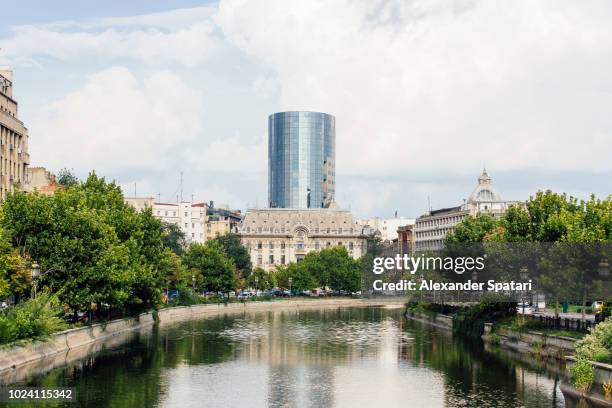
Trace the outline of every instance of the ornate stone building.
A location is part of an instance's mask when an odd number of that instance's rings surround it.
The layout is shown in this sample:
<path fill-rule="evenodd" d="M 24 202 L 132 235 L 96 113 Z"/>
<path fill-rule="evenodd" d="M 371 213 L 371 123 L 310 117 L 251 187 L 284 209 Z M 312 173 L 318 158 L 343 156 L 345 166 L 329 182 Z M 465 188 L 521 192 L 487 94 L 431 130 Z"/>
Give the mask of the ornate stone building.
<path fill-rule="evenodd" d="M 443 248 L 444 239 L 447 233 L 453 229 L 455 225 L 459 223 L 469 215 L 475 215 L 479 213 L 489 213 L 496 217 L 501 216 L 511 205 L 524 205 L 524 203 L 516 201 L 505 201 L 501 196 L 493 187 L 491 183 L 491 178 L 484 169 L 478 180 L 478 184 L 464 204 L 454 207 L 440 209 L 431 211 L 417 218 L 414 229 L 415 251 L 435 251 Z"/>
<path fill-rule="evenodd" d="M 336 246 L 344 246 L 352 257 L 357 259 L 367 252 L 367 238 L 360 223 L 355 219 L 349 211 L 337 209 L 289 209 L 272 208 L 268 209 L 248 209 L 237 231 L 243 243 L 249 251 L 253 267 L 260 267 L 268 271 L 274 270 L 276 266 L 301 261 L 308 252 L 315 251 Z"/>
<path fill-rule="evenodd" d="M 13 99 L 13 94 L 12 71 L 5 69 L 0 69 L 0 199 L 5 199 L 8 193 L 13 191 L 14 188 L 23 189 L 27 181 L 27 170 L 30 160 L 28 152 L 28 134 L 23 122 L 18 119 L 18 106 L 17 101 Z"/>

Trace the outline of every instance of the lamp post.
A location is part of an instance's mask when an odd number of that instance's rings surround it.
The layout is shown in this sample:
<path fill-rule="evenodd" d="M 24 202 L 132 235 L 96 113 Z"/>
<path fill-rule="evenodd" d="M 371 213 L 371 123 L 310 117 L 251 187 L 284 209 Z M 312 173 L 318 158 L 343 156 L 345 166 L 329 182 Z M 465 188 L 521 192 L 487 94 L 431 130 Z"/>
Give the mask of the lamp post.
<path fill-rule="evenodd" d="M 258 286 L 259 278 L 257 275 L 255 278 L 255 287 L 257 293 L 258 290 Z"/>
<path fill-rule="evenodd" d="M 37 282 L 40 276 L 40 267 L 38 263 L 34 262 L 31 266 L 31 275 L 33 286 L 34 299 L 36 299 L 37 293 Z"/>
<path fill-rule="evenodd" d="M 289 288 L 289 293 L 290 291 L 289 296 L 293 295 L 292 294 L 292 284 L 293 278 L 291 277 L 288 278 Z"/>
<path fill-rule="evenodd" d="M 525 266 L 523 266 L 520 271 L 520 277 L 523 283 L 524 282 L 528 279 L 528 268 Z M 525 298 L 525 292 L 523 288 L 522 295 L 522 312 L 523 318 L 524 320 L 525 312 L 525 301 L 524 296 Z"/>
<path fill-rule="evenodd" d="M 603 259 L 602 259 L 598 265 L 598 273 L 600 277 L 602 280 L 607 281 L 610 275 L 610 265 L 607 259 L 605 258 Z M 601 311 L 602 313 L 597 314 L 599 313 L 596 312 L 595 319 L 596 319 L 596 323 L 599 321 L 603 321 L 604 317 L 603 314 L 603 309 L 606 305 L 605 302 L 602 306 Z"/>
<path fill-rule="evenodd" d="M 196 281 L 195 274 L 192 274 L 192 289 L 195 294 L 195 287 Z"/>
<path fill-rule="evenodd" d="M 610 265 L 607 259 L 603 258 L 598 265 L 598 273 L 601 278 L 608 278 L 610 274 Z"/>

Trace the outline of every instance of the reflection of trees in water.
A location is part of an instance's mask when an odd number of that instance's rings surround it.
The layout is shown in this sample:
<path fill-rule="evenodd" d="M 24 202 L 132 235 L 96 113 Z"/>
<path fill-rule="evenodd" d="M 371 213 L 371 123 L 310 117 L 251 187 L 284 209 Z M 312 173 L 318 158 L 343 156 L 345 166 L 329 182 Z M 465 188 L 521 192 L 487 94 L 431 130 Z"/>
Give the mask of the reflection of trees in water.
<path fill-rule="evenodd" d="M 449 333 L 440 331 L 409 321 L 406 326 L 415 339 L 411 342 L 403 343 L 400 357 L 409 361 L 416 365 L 432 368 L 444 375 L 446 382 L 446 403 L 452 406 L 458 405 L 473 406 L 513 406 L 518 403 L 536 407 L 548 407 L 560 404 L 556 389 L 556 381 L 547 376 L 543 369 L 539 372 L 527 371 L 522 365 L 509 358 L 501 358 L 483 350 L 481 342 L 453 336 Z"/>
<path fill-rule="evenodd" d="M 79 406 L 116 407 L 155 406 L 159 401 L 161 385 L 160 376 L 161 353 L 158 347 L 149 347 L 137 338 L 118 349 L 101 352 L 90 357 L 60 369 L 56 369 L 44 375 L 36 376 L 20 385 L 34 387 L 52 388 L 69 387 L 75 388 Z M 59 404 L 55 403 L 36 402 L 36 407 L 53 406 L 75 407 L 74 403 Z M 158 344 L 157 335 L 147 336 L 142 341 Z M 25 407 L 24 403 L 18 403 L 15 407 Z"/>

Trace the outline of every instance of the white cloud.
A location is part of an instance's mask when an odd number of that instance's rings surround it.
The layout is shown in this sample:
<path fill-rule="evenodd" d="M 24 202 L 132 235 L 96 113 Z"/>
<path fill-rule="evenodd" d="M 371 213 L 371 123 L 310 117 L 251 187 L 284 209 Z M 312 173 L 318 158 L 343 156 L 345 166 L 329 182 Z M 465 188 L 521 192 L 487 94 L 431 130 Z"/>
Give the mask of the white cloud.
<path fill-rule="evenodd" d="M 181 160 L 182 149 L 200 133 L 202 127 L 200 117 L 202 106 L 202 95 L 197 91 L 192 89 L 174 74 L 166 71 L 157 72 L 147 77 L 141 82 L 124 67 L 113 67 L 90 76 L 83 88 L 55 101 L 40 111 L 31 126 L 31 151 L 37 162 L 56 168 L 66 167 L 81 169 L 94 169 L 111 174 L 146 169 L 159 171 L 174 165 Z"/>
<path fill-rule="evenodd" d="M 133 16 L 67 21 L 12 27 L 0 42 L 2 60 L 16 65 L 16 88 L 22 116 L 30 128 L 32 157 L 36 164 L 111 172 L 127 184 L 133 179 L 152 193 L 175 197 L 180 170 L 192 184 L 185 189 L 211 199 L 242 203 L 265 202 L 267 153 L 266 116 L 274 110 L 321 110 L 337 115 L 337 200 L 371 216 L 398 208 L 405 216 L 421 213 L 430 194 L 433 207 L 456 204 L 470 192 L 483 164 L 487 166 L 495 182 L 505 176 L 505 185 L 496 185 L 505 197 L 516 199 L 548 185 L 570 191 L 577 188 L 609 194 L 602 183 L 584 184 L 612 173 L 612 35 L 612 3 L 597 0 L 585 7 L 572 1 L 468 0 L 308 0 L 220 0 L 219 5 Z M 66 86 L 91 75 L 78 91 L 67 94 Z M 40 77 L 63 79 L 41 83 Z M 49 105 L 50 95 L 62 95 Z M 142 79 L 140 74 L 160 71 Z"/>
<path fill-rule="evenodd" d="M 337 172 L 349 174 L 391 174 L 428 171 L 475 173 L 485 163 L 497 171 L 536 167 L 557 171 L 584 169 L 586 162 L 591 170 L 611 171 L 612 131 L 612 77 L 604 73 L 612 71 L 612 27 L 606 17 L 612 15 L 609 3 L 599 2 L 588 8 L 578 8 L 575 3 L 503 1 L 311 1 L 307 2 L 222 0 L 215 20 L 229 39 L 275 74 L 279 85 L 281 109 L 307 109 L 327 111 L 337 116 Z"/>
<path fill-rule="evenodd" d="M 66 21 L 37 25 L 24 25 L 10 27 L 11 36 L 0 41 L 0 46 L 3 50 L 3 59 L 18 64 L 42 57 L 49 57 L 64 61 L 86 61 L 90 59 L 105 60 L 136 60 L 145 64 L 158 65 L 175 62 L 190 67 L 196 66 L 208 60 L 216 48 L 217 40 L 213 32 L 214 27 L 209 18 L 213 9 L 206 7 L 172 11 L 147 15 L 128 17 L 96 19 L 84 22 Z"/>

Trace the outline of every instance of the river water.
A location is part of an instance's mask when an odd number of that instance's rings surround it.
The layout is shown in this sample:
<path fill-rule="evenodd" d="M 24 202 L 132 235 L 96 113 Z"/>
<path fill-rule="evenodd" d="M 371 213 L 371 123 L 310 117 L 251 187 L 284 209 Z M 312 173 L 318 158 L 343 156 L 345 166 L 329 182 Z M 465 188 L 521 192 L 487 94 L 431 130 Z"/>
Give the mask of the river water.
<path fill-rule="evenodd" d="M 554 370 L 545 370 L 536 359 L 509 355 L 499 351 L 485 352 L 481 343 L 455 339 L 447 332 L 405 319 L 401 308 L 364 307 L 299 311 L 280 311 L 227 315 L 154 328 L 136 336 L 126 343 L 100 352 L 61 368 L 20 381 L 16 385 L 39 387 L 75 387 L 78 403 L 64 404 L 68 407 L 371 407 L 565 407 Z M 23 407 L 28 404 L 20 403 L 12 406 Z"/>

